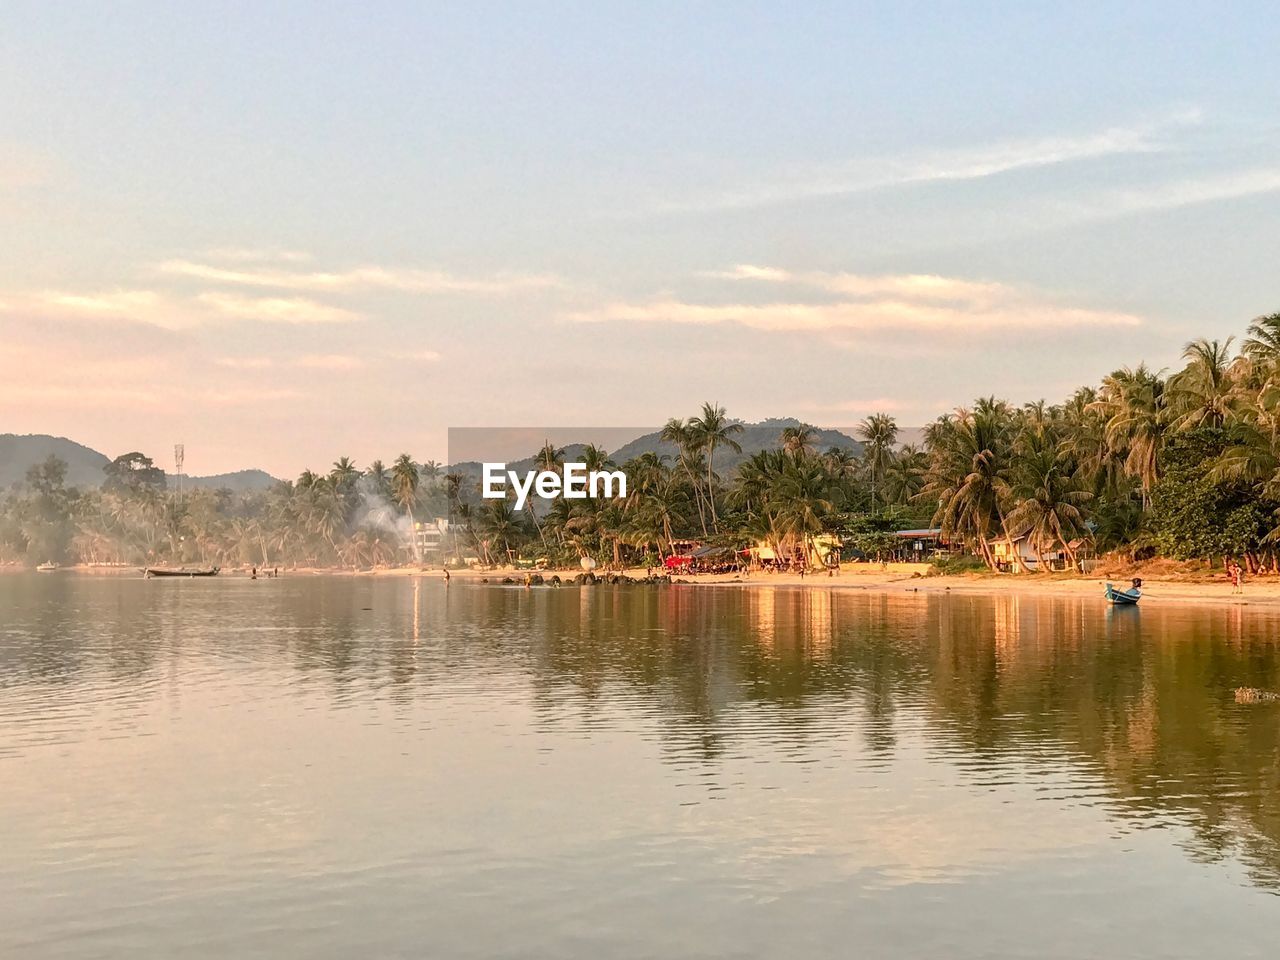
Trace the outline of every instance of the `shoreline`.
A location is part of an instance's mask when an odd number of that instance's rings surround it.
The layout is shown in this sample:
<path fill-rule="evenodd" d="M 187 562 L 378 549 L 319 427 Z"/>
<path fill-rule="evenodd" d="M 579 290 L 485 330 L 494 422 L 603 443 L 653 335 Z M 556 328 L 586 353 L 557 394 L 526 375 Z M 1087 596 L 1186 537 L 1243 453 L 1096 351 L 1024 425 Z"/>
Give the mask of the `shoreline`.
<path fill-rule="evenodd" d="M 924 576 L 924 565 L 899 565 L 899 569 L 852 569 L 846 566 L 835 576 L 790 573 L 690 574 L 672 578 L 677 585 L 743 588 L 776 587 L 893 593 L 899 592 L 978 595 L 1011 594 L 1033 597 L 1097 599 L 1100 603 L 1106 580 L 1126 584 L 1130 573 L 1078 575 L 1044 574 L 957 574 Z M 1246 581 L 1244 595 L 1234 595 L 1226 578 L 1206 576 L 1190 579 L 1152 574 L 1143 576 L 1143 599 L 1156 604 L 1280 607 L 1280 578 L 1264 577 Z M 322 576 L 351 577 L 414 577 L 424 579 L 444 579 L 440 568 L 386 567 L 370 569 L 312 568 L 281 569 L 281 579 Z M 509 568 L 493 570 L 450 570 L 450 577 L 458 582 L 476 583 L 487 578 L 490 583 L 509 577 L 520 583 L 528 572 L 539 572 L 546 577 L 557 574 L 568 581 L 580 571 L 530 571 Z M 137 576 L 138 567 L 66 566 L 41 576 L 49 577 L 67 573 L 92 576 Z M 646 572 L 644 568 L 630 568 L 620 572 L 631 579 L 642 579 Z M 224 570 L 226 578 L 248 579 L 248 570 Z M 25 568 L 4 566 L 0 573 L 33 572 Z"/>

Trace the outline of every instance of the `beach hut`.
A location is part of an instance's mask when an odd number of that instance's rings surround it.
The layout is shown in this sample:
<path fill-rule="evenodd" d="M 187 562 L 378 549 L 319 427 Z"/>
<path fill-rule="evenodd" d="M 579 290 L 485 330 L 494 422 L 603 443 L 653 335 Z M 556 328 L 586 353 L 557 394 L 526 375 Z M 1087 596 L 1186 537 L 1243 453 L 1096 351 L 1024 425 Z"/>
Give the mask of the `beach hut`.
<path fill-rule="evenodd" d="M 1075 555 L 1076 568 L 1086 572 L 1092 568 L 1092 556 L 1091 541 L 1085 538 L 1076 539 L 1070 542 L 1070 553 L 1060 546 L 1037 552 L 1028 534 L 1013 539 L 1012 549 L 1007 540 L 997 540 L 992 545 L 992 552 L 998 568 L 1005 572 L 1018 570 L 1016 558 L 1020 557 L 1027 570 L 1038 573 L 1041 569 L 1040 559 L 1044 559 L 1044 571 L 1064 571 L 1072 569 L 1072 554 Z"/>
<path fill-rule="evenodd" d="M 899 543 L 894 552 L 896 560 L 900 562 L 927 562 L 935 557 L 956 552 L 956 547 L 943 537 L 941 528 L 919 528 L 895 531 L 894 536 Z"/>

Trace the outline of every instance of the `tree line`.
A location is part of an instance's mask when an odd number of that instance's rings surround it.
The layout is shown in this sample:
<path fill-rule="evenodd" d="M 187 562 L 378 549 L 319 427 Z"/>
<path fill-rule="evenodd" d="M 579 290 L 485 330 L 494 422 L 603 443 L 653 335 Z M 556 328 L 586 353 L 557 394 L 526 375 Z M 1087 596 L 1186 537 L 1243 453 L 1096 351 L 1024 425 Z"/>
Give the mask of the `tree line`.
<path fill-rule="evenodd" d="M 670 419 L 660 434 L 673 456 L 650 451 L 619 465 L 595 445 L 573 454 L 589 470 L 622 468 L 629 479 L 626 499 L 557 500 L 517 511 L 510 500 L 480 500 L 476 477 L 406 455 L 360 468 L 347 457 L 261 492 L 168 489 L 162 472 L 142 453 L 128 453 L 107 464 L 101 486 L 86 490 L 66 484 L 66 466 L 54 457 L 36 466 L 0 500 L 0 562 L 34 564 L 47 560 L 90 563 L 188 562 L 361 567 L 422 561 L 414 525 L 445 516 L 452 522 L 442 558 L 475 557 L 488 564 L 543 557 L 554 565 L 572 565 L 585 555 L 610 564 L 658 562 L 687 540 L 734 547 L 766 542 L 781 556 L 801 554 L 814 537 L 833 533 L 858 555 L 877 556 L 892 547 L 896 528 L 934 526 L 987 567 L 998 566 L 999 545 L 1025 539 L 1033 555 L 1061 554 L 1074 561 L 1081 546 L 1134 558 L 1240 560 L 1255 572 L 1280 569 L 1280 313 L 1253 320 L 1237 352 L 1234 338 L 1188 342 L 1177 370 L 1124 367 L 1056 404 L 981 398 L 926 425 L 922 445 L 900 445 L 896 420 L 883 412 L 867 417 L 856 430 L 860 449 L 817 446 L 818 430 L 802 423 L 782 429 L 774 447 L 750 455 L 731 471 L 723 466 L 726 452 L 741 453 L 741 426 L 718 404 L 706 403 L 693 417 Z M 537 469 L 560 471 L 566 451 L 548 442 L 534 457 Z M 1023 569 L 1020 550 L 1004 550 Z"/>

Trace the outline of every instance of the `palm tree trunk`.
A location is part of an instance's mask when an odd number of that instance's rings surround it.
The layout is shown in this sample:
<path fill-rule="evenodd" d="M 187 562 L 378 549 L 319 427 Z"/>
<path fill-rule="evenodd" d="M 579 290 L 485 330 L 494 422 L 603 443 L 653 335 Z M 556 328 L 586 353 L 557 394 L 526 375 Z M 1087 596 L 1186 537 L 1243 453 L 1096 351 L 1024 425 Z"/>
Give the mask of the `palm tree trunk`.
<path fill-rule="evenodd" d="M 1019 550 L 1017 550 L 1014 540 L 1010 533 L 1004 516 L 998 514 L 1001 526 L 1013 560 L 1018 572 L 1023 573 L 1029 572 L 1026 564 Z"/>
<path fill-rule="evenodd" d="M 713 472 L 714 443 L 708 448 L 707 469 L 707 494 L 712 521 L 713 530 L 718 533 L 718 519 L 716 514 L 714 489 Z"/>

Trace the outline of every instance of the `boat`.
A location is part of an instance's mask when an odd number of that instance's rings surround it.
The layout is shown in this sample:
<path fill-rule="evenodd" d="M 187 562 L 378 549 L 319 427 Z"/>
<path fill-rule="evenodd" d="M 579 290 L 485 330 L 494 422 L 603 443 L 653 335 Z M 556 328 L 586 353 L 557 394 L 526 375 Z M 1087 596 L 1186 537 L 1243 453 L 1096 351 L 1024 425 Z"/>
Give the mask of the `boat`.
<path fill-rule="evenodd" d="M 144 571 L 146 578 L 159 577 L 183 577 L 188 578 L 217 576 L 221 567 L 214 566 L 209 568 L 191 568 L 147 567 Z"/>
<path fill-rule="evenodd" d="M 1114 605 L 1136 605 L 1141 597 L 1141 586 L 1142 582 L 1140 578 L 1133 578 L 1130 589 L 1116 589 L 1111 582 L 1106 582 L 1105 593 L 1105 600 Z"/>
<path fill-rule="evenodd" d="M 59 569 L 59 564 L 51 561 L 47 561 L 40 564 L 35 569 L 40 572 L 50 572 Z"/>

